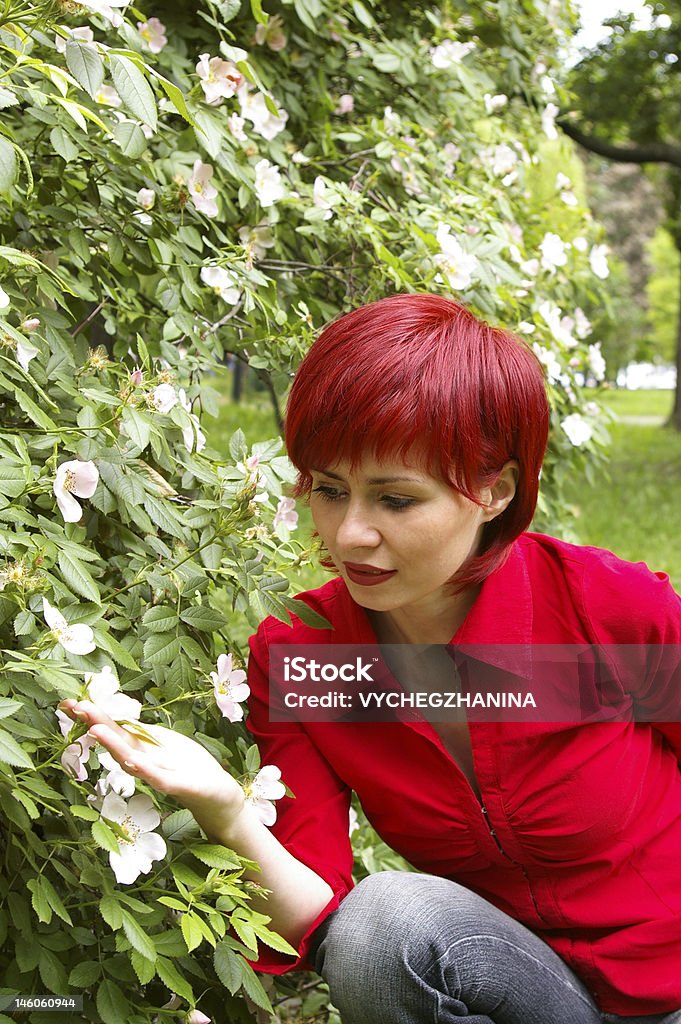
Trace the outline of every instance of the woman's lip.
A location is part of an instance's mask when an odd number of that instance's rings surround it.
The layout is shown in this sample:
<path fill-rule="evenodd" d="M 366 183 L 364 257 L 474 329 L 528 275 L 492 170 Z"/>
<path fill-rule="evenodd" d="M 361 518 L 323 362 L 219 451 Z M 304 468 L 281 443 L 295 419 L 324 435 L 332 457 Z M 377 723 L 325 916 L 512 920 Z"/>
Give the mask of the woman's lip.
<path fill-rule="evenodd" d="M 345 562 L 344 565 L 347 576 L 354 583 L 365 586 L 372 586 L 386 581 L 391 578 L 396 572 L 396 570 L 383 570 L 376 567 L 364 565 L 360 566 L 354 563 L 349 563 Z"/>
<path fill-rule="evenodd" d="M 346 568 L 354 570 L 358 572 L 371 573 L 385 573 L 395 571 L 393 570 L 389 570 L 366 563 L 354 563 L 346 560 L 343 564 L 344 564 Z"/>

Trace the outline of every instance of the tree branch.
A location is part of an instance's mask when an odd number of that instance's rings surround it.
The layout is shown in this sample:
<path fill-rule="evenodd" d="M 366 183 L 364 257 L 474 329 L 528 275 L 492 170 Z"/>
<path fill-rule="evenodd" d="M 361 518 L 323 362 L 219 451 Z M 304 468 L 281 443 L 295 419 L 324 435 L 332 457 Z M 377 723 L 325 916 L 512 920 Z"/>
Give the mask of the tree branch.
<path fill-rule="evenodd" d="M 587 134 L 566 120 L 562 119 L 556 122 L 565 134 L 585 149 L 612 161 L 617 162 L 640 164 L 651 163 L 665 163 L 681 168 L 681 147 L 666 143 L 658 142 L 640 146 L 618 146 L 607 141 Z"/>

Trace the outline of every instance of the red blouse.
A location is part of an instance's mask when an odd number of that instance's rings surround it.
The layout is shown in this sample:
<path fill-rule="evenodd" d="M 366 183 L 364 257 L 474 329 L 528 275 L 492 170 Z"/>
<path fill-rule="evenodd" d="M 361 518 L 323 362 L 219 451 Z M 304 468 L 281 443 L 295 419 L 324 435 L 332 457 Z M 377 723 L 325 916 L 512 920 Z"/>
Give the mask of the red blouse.
<path fill-rule="evenodd" d="M 313 629 L 296 620 L 292 627 L 268 617 L 251 640 L 249 728 L 258 742 L 263 764 L 276 764 L 297 799 L 280 799 L 274 833 L 289 851 L 328 882 L 335 894 L 301 941 L 298 961 L 264 948 L 255 968 L 273 973 L 310 966 L 305 958 L 311 934 L 353 886 L 348 817 L 351 790 L 356 791 L 368 818 L 380 836 L 418 870 L 457 880 L 533 930 L 563 958 L 588 986 L 601 1010 L 622 1015 L 645 1015 L 678 1010 L 681 999 L 681 724 L 469 723 L 472 752 L 487 819 L 467 779 L 428 722 L 269 723 L 268 712 L 268 649 L 271 644 L 377 643 L 368 620 L 339 577 L 301 597 L 335 626 L 333 631 Z M 453 644 L 618 644 L 681 645 L 681 600 L 664 576 L 598 549 L 574 546 L 540 534 L 525 534 L 516 541 L 505 564 L 484 583 Z M 681 693 L 681 663 L 668 685 Z M 653 701 L 642 686 L 639 699 Z"/>

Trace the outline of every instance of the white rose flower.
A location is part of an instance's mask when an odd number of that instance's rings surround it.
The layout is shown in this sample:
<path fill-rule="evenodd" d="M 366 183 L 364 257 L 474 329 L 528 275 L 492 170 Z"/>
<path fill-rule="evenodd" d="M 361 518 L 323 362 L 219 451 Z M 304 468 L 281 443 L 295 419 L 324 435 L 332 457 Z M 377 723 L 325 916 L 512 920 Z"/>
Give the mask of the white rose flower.
<path fill-rule="evenodd" d="M 437 46 L 431 49 L 431 59 L 434 67 L 441 70 L 449 68 L 455 63 L 461 62 L 466 55 L 475 49 L 475 43 L 471 42 L 463 43 L 449 39 L 447 39 Z"/>
<path fill-rule="evenodd" d="M 607 245 L 602 244 L 593 246 L 590 253 L 589 258 L 591 269 L 595 276 L 601 279 L 606 279 L 610 272 L 607 259 L 607 253 L 610 251 Z"/>
<path fill-rule="evenodd" d="M 82 509 L 79 503 L 72 495 L 76 495 L 81 498 L 90 498 L 96 490 L 99 478 L 99 472 L 94 462 L 90 461 L 71 460 L 63 463 L 58 467 L 52 489 L 65 522 L 78 522 L 82 516 Z"/>
<path fill-rule="evenodd" d="M 589 441 L 593 435 L 593 429 L 590 423 L 582 416 L 578 413 L 573 413 L 560 422 L 561 427 L 574 447 L 579 447 Z"/>
<path fill-rule="evenodd" d="M 46 623 L 54 635 L 58 643 L 69 653 L 80 655 L 88 654 L 95 650 L 94 634 L 90 626 L 83 624 L 69 624 L 61 613 L 54 607 L 50 605 L 46 598 L 43 598 L 43 612 Z"/>
<path fill-rule="evenodd" d="M 101 817 L 115 822 L 121 827 L 126 835 L 126 839 L 118 839 L 120 853 L 109 853 L 109 862 L 118 882 L 124 884 L 132 884 L 140 874 L 148 874 L 151 870 L 153 861 L 162 859 L 167 851 L 165 840 L 153 830 L 160 824 L 160 816 L 150 797 L 140 794 L 133 796 L 128 803 L 121 796 L 110 792 L 104 799 L 101 809 Z"/>
<path fill-rule="evenodd" d="M 257 198 L 263 208 L 270 207 L 285 196 L 285 190 L 278 167 L 272 164 L 266 159 L 262 159 L 255 166 L 255 183 L 254 187 Z"/>

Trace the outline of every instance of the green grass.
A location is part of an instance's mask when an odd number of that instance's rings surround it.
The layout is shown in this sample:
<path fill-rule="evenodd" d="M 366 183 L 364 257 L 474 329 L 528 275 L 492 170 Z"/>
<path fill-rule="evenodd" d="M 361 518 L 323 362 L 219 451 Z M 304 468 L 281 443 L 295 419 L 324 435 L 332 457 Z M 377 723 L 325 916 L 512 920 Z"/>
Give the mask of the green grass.
<path fill-rule="evenodd" d="M 612 390 L 599 392 L 599 398 L 604 405 L 619 416 L 659 416 L 667 418 L 671 412 L 673 400 L 673 392 L 668 390 Z"/>
<path fill-rule="evenodd" d="M 679 526 L 681 503 L 681 434 L 657 425 L 642 425 L 614 422 L 610 428 L 612 444 L 610 461 L 593 487 L 582 478 L 575 479 L 568 491 L 568 499 L 578 511 L 576 529 L 582 542 L 610 549 L 627 560 L 646 562 L 651 569 L 667 571 L 677 591 L 681 591 L 681 533 Z M 671 392 L 638 391 L 634 392 L 609 392 L 604 403 L 620 416 L 666 416 L 671 408 Z"/>

